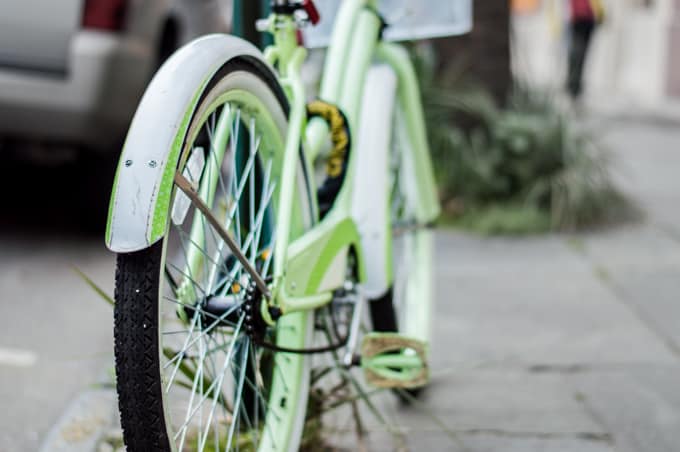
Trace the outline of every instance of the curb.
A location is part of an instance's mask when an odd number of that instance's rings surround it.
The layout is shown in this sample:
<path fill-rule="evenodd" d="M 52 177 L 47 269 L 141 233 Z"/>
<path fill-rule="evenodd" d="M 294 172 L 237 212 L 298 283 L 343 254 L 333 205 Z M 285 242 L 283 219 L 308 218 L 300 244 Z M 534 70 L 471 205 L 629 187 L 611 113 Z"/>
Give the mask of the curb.
<path fill-rule="evenodd" d="M 117 411 L 116 406 L 116 395 L 114 389 L 91 389 L 82 393 L 75 398 L 58 420 L 51 428 L 40 448 L 40 452 L 91 452 L 95 451 L 100 440 L 111 427 L 116 424 Z"/>

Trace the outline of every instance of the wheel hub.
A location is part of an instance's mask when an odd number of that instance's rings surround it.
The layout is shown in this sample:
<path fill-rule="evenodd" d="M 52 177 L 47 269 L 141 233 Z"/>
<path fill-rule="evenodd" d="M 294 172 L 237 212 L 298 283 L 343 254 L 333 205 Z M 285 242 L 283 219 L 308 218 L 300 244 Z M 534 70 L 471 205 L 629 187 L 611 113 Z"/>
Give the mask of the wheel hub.
<path fill-rule="evenodd" d="M 254 282 L 251 282 L 245 291 L 245 297 L 238 293 L 222 296 L 209 296 L 198 310 L 203 327 L 211 327 L 215 322 L 219 322 L 221 326 L 235 326 L 243 319 L 243 329 L 250 338 L 256 340 L 262 340 L 266 334 L 267 324 L 261 313 L 262 294 Z M 184 306 L 187 316 L 190 320 L 196 312 L 196 307 Z"/>

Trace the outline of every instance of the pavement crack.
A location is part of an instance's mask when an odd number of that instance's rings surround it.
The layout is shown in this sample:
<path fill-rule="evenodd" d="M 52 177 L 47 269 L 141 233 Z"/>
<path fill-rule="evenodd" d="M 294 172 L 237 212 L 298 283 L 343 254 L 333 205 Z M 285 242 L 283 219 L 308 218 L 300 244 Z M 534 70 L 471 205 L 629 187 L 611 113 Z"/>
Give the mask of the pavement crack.
<path fill-rule="evenodd" d="M 570 438 L 596 442 L 613 443 L 613 438 L 611 434 L 599 432 L 550 432 L 528 431 L 514 431 L 492 428 L 470 428 L 472 429 L 454 430 L 455 434 L 468 435 L 488 435 L 500 437 L 515 438 L 550 439 L 561 439 Z"/>
<path fill-rule="evenodd" d="M 584 364 L 535 364 L 527 367 L 527 371 L 531 373 L 547 373 L 570 374 L 586 372 L 592 370 L 591 366 Z"/>

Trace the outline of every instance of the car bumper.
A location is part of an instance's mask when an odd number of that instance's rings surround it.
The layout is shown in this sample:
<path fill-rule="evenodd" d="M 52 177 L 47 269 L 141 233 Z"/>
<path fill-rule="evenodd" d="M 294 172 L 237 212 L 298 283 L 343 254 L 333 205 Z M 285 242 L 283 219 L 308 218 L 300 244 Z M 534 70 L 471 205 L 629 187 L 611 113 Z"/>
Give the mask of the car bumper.
<path fill-rule="evenodd" d="M 149 78 L 154 62 L 152 49 L 149 44 L 111 33 L 88 31 L 81 31 L 72 38 L 68 73 L 62 76 L 31 71 L 12 70 L 0 68 L 0 135 L 43 141 L 71 142 L 103 148 L 114 146 L 120 143 Z"/>

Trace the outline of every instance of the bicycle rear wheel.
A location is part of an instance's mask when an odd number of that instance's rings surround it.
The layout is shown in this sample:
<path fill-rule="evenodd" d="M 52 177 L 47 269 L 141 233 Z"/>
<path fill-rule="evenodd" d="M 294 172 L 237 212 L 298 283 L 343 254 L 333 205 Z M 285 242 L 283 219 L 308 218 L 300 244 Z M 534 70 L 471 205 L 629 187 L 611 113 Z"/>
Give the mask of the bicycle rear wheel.
<path fill-rule="evenodd" d="M 258 315 L 259 303 L 247 297 L 254 282 L 201 212 L 186 195 L 175 186 L 169 207 L 167 232 L 163 239 L 145 250 L 117 256 L 114 333 L 118 396 L 125 442 L 129 451 L 297 450 L 303 430 L 309 386 L 309 364 L 306 356 L 273 352 L 258 345 L 255 336 L 287 348 L 305 348 L 312 339 L 313 318 L 307 312 L 283 316 L 274 327 L 267 327 Z M 221 68 L 206 87 L 187 129 L 178 172 L 195 185 L 198 194 L 264 280 L 272 274 L 273 251 L 276 238 L 277 184 L 282 167 L 288 108 L 282 90 L 256 67 L 243 61 L 231 61 Z M 310 195 L 303 172 L 300 168 L 290 233 L 295 237 L 311 226 Z"/>
<path fill-rule="evenodd" d="M 389 158 L 389 216 L 391 224 L 389 241 L 392 253 L 392 284 L 381 298 L 372 299 L 369 303 L 372 323 L 375 330 L 385 332 L 398 332 L 405 336 L 430 344 L 432 307 L 434 300 L 433 285 L 433 233 L 431 229 L 419 223 L 416 217 L 416 201 L 413 192 L 418 183 L 413 170 L 412 154 L 409 148 L 413 140 L 408 134 L 403 110 L 400 102 L 394 101 L 394 111 L 383 113 L 392 116 L 392 129 Z"/>

